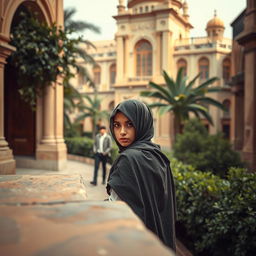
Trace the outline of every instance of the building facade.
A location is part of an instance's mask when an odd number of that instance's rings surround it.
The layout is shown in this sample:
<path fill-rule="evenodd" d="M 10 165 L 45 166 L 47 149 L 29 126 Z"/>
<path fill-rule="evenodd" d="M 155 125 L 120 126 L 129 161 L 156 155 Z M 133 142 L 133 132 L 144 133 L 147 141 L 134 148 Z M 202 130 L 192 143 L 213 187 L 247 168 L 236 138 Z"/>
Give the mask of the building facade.
<path fill-rule="evenodd" d="M 54 23 L 63 27 L 63 0 L 40 0 L 36 1 L 18 0 L 0 0 L 0 13 L 1 17 L 0 22 L 0 174 L 8 174 L 15 173 L 16 166 L 55 170 L 59 170 L 66 163 L 66 147 L 63 137 L 63 86 L 48 87 L 42 97 L 38 98 L 37 102 L 36 111 L 32 111 L 30 107 L 20 99 L 18 91 L 18 83 L 16 75 L 16 70 L 11 67 L 8 62 L 8 56 L 17 49 L 10 45 L 10 37 L 12 28 L 17 24 L 19 13 L 25 10 L 29 12 L 37 12 L 39 19 L 50 25 Z"/>
<path fill-rule="evenodd" d="M 248 169 L 256 171 L 256 115 L 255 111 L 256 107 L 256 42 L 256 2 L 253 0 L 247 0 L 246 9 L 232 22 L 233 34 L 232 67 L 232 81 L 231 86 L 233 94 L 232 95 L 232 122 L 231 139 L 235 149 L 241 152 L 244 160 L 248 163 Z"/>
<path fill-rule="evenodd" d="M 96 48 L 87 49 L 97 62 L 96 66 L 88 68 L 97 86 L 99 95 L 102 99 L 102 108 L 111 110 L 113 106 L 126 99 L 135 98 L 149 102 L 149 98 L 140 98 L 140 91 L 149 90 L 148 82 L 152 81 L 158 84 L 165 84 L 161 73 L 164 69 L 174 79 L 180 66 L 184 67 L 187 76 L 190 81 L 201 71 L 201 75 L 198 82 L 202 82 L 207 79 L 216 76 L 220 78 L 217 84 L 223 88 L 222 92 L 210 96 L 225 104 L 229 110 L 231 102 L 231 93 L 228 84 L 230 76 L 231 61 L 230 57 L 232 40 L 224 37 L 225 25 L 215 12 L 213 17 L 206 25 L 206 35 L 196 38 L 190 38 L 190 31 L 193 27 L 189 20 L 189 9 L 186 1 L 172 0 L 129 0 L 126 7 L 123 0 L 119 0 L 115 17 L 117 30 L 113 40 L 93 42 Z M 171 138 L 173 134 L 173 127 L 172 116 L 168 114 L 160 116 L 154 111 L 155 123 L 155 142 L 160 144 L 167 149 L 171 149 Z M 211 106 L 209 110 L 215 126 L 209 125 L 205 120 L 205 124 L 211 133 L 222 131 L 230 138 L 230 120 L 229 111 L 224 112 Z M 73 82 L 80 91 L 93 95 L 93 90 L 87 87 L 82 77 L 77 77 Z M 91 129 L 89 121 L 85 120 L 84 129 Z"/>

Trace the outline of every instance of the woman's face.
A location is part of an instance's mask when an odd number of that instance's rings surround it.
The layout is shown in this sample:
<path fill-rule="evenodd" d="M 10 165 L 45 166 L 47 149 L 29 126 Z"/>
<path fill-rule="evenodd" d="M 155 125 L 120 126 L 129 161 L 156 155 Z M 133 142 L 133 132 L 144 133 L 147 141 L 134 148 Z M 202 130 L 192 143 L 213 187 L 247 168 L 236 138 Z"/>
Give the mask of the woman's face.
<path fill-rule="evenodd" d="M 134 127 L 132 123 L 122 112 L 118 112 L 114 117 L 113 127 L 114 131 L 114 134 L 118 142 L 122 147 L 126 147 L 133 143 L 135 139 L 136 133 L 135 127 Z"/>

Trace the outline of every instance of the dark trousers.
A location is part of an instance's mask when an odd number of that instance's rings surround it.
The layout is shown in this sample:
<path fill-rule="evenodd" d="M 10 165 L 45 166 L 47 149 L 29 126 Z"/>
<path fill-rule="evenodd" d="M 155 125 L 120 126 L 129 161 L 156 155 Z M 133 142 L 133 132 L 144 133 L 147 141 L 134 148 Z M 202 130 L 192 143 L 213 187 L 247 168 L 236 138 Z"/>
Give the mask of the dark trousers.
<path fill-rule="evenodd" d="M 107 155 L 103 155 L 102 153 L 97 153 L 96 152 L 95 157 L 94 173 L 93 182 L 95 182 L 97 184 L 98 169 L 99 169 L 100 162 L 102 163 L 102 167 L 103 173 L 102 178 L 102 182 L 105 183 L 106 177 L 106 167 L 107 159 Z"/>

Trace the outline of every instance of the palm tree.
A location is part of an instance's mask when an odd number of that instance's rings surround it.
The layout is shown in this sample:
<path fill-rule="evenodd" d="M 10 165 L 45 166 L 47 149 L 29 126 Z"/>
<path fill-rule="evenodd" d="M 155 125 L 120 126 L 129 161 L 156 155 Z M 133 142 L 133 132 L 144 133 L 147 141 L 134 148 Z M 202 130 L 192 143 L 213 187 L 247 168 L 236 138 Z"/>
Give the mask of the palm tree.
<path fill-rule="evenodd" d="M 76 35 L 77 34 L 85 31 L 86 30 L 90 30 L 96 33 L 100 33 L 100 31 L 99 27 L 87 22 L 78 20 L 77 21 L 73 20 L 73 16 L 74 16 L 76 12 L 76 8 L 68 8 L 64 10 L 64 31 L 69 34 L 73 36 L 75 32 Z M 87 53 L 86 48 L 86 47 L 91 46 L 89 47 L 95 47 L 90 41 L 82 39 L 82 35 L 78 37 L 78 42 L 79 44 L 75 48 L 74 50 L 78 56 L 86 64 L 90 64 L 94 65 L 95 63 L 94 59 Z M 80 65 L 78 64 L 77 66 L 78 70 L 78 74 L 84 77 L 85 78 L 85 82 L 88 82 L 89 86 L 94 87 L 95 87 L 94 83 L 84 65 Z"/>
<path fill-rule="evenodd" d="M 109 112 L 105 110 L 101 110 L 101 99 L 96 96 L 98 95 L 94 95 L 94 97 L 92 98 L 86 94 L 82 94 L 83 98 L 84 98 L 87 100 L 87 104 L 84 104 L 80 106 L 80 109 L 82 113 L 77 117 L 75 121 L 77 122 L 82 121 L 86 118 L 91 118 L 93 130 L 93 138 L 95 138 L 96 132 L 96 126 L 99 121 L 100 120 L 109 118 Z"/>
<path fill-rule="evenodd" d="M 173 113 L 174 119 L 174 137 L 178 133 L 180 133 L 182 125 L 185 120 L 189 119 L 189 114 L 192 113 L 198 118 L 201 116 L 205 117 L 209 122 L 209 123 L 213 125 L 213 122 L 211 117 L 206 106 L 211 105 L 215 106 L 223 110 L 225 110 L 223 105 L 209 96 L 204 96 L 208 93 L 218 92 L 221 91 L 221 87 L 209 87 L 219 78 L 214 77 L 207 80 L 201 84 L 194 88 L 195 81 L 200 77 L 200 73 L 193 79 L 187 83 L 187 77 L 183 76 L 183 68 L 179 68 L 175 82 L 164 70 L 163 75 L 165 82 L 164 86 L 159 85 L 151 81 L 148 85 L 152 88 L 156 90 L 152 91 L 145 91 L 141 92 L 141 96 L 154 98 L 160 101 L 149 105 L 152 108 L 158 108 L 161 115 L 167 112 Z"/>
<path fill-rule="evenodd" d="M 79 92 L 72 84 L 68 83 L 64 89 L 64 124 L 65 130 L 72 130 L 77 123 L 72 123 L 70 119 L 69 115 L 75 111 L 75 109 L 82 109 L 84 102 L 82 97 Z M 90 23 L 83 21 L 76 21 L 72 19 L 76 12 L 76 8 L 69 8 L 64 10 L 64 31 L 68 34 L 72 36 L 76 33 L 80 33 L 86 30 L 90 30 L 99 33 L 100 29 L 96 26 Z M 87 40 L 83 40 L 81 36 L 77 37 L 77 44 L 73 50 L 77 57 L 82 59 L 83 63 L 94 65 L 95 63 L 94 59 L 86 52 L 86 46 L 95 47 L 91 42 Z M 96 88 L 93 81 L 84 65 L 77 63 L 76 65 L 78 74 L 84 77 L 84 81 L 91 87 Z"/>

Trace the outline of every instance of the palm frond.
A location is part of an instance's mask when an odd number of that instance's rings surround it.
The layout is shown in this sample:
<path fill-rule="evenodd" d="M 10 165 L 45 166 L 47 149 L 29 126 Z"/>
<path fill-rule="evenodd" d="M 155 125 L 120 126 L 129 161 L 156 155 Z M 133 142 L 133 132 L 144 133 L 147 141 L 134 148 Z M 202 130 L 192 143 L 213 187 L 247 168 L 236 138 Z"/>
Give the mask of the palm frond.
<path fill-rule="evenodd" d="M 172 97 L 173 97 L 177 94 L 176 89 L 175 81 L 168 75 L 166 71 L 163 71 L 163 76 L 166 84 L 169 89 L 170 95 Z"/>
<path fill-rule="evenodd" d="M 210 104 L 219 108 L 223 110 L 226 110 L 224 105 L 219 102 L 216 100 L 212 98 L 206 97 L 199 97 L 201 98 L 197 98 L 197 101 L 201 103 L 203 103 Z"/>
<path fill-rule="evenodd" d="M 195 93 L 197 93 L 202 90 L 204 89 L 215 82 L 216 81 L 220 79 L 218 77 L 214 77 L 212 78 L 211 78 L 204 82 L 194 89 Z"/>

